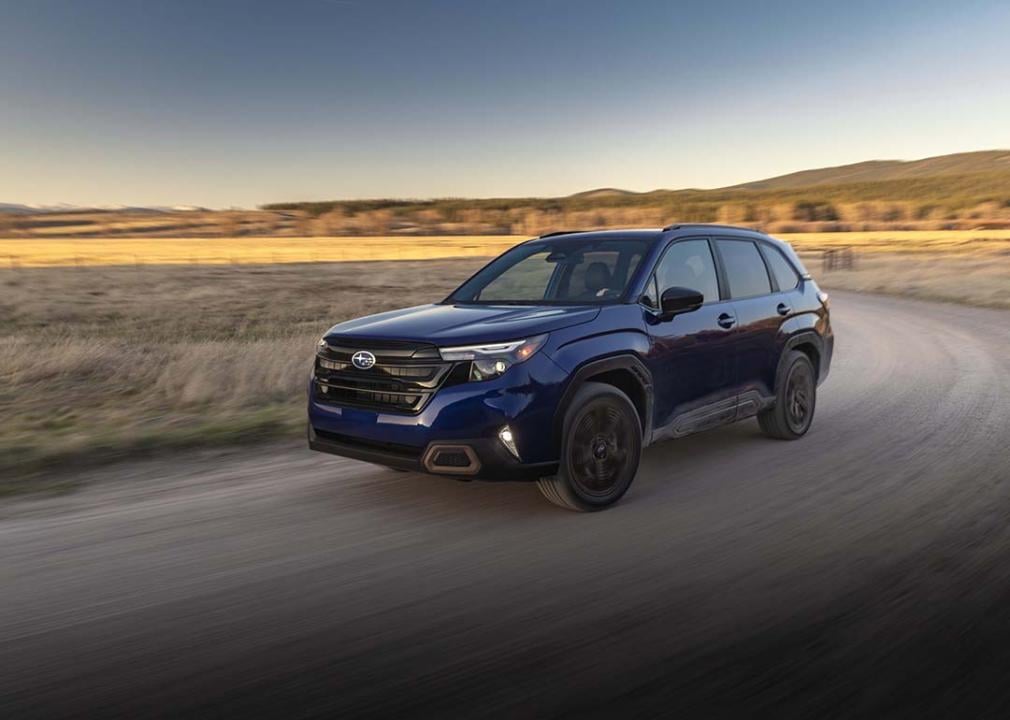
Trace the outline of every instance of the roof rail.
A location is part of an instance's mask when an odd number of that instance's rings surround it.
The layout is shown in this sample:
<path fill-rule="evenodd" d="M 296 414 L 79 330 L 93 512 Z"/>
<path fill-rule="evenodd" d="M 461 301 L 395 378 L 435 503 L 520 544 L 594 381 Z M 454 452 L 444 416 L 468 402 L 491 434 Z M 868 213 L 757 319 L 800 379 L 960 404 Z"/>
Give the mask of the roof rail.
<path fill-rule="evenodd" d="M 742 230 L 765 234 L 756 228 L 750 227 L 745 227 L 733 225 L 709 223 L 676 223 L 663 227 L 664 232 L 686 227 L 699 227 L 723 229 Z"/>
<path fill-rule="evenodd" d="M 538 239 L 546 238 L 556 236 L 578 233 L 588 232 L 584 230 L 563 230 L 561 231 L 556 231 L 540 235 Z"/>

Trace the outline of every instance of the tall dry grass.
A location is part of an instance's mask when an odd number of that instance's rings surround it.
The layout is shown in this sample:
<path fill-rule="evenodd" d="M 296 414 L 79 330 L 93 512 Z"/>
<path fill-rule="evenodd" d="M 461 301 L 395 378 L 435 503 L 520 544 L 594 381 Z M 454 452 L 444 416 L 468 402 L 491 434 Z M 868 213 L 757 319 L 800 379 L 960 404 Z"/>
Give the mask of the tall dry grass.
<path fill-rule="evenodd" d="M 411 260 L 494 257 L 529 236 L 509 236 L 239 237 L 206 238 L 192 237 L 155 238 L 128 237 L 50 238 L 0 238 L 0 268 L 71 266 L 75 267 L 123 265 L 220 265 Z M 925 231 L 906 231 L 781 233 L 777 235 L 802 251 L 818 252 L 832 247 L 853 246 L 864 252 L 903 253 L 953 253 L 959 256 L 970 254 L 1004 257 L 1010 254 L 1010 230 Z"/>
<path fill-rule="evenodd" d="M 831 289 L 891 295 L 931 301 L 937 301 L 1010 310 L 1010 257 L 963 255 L 948 253 L 924 252 L 901 254 L 890 252 L 864 252 L 856 255 L 856 267 L 851 270 L 824 271 L 819 254 L 809 253 L 801 255 L 822 286 Z"/>
<path fill-rule="evenodd" d="M 439 300 L 483 262 L 465 261 L 218 267 L 144 267 L 19 269 L 0 271 L 0 454 L 0 478 L 24 477 L 41 468 L 122 457 L 140 452 L 217 443 L 234 443 L 301 433 L 304 391 L 316 340 L 332 323 L 371 312 Z"/>
<path fill-rule="evenodd" d="M 0 267 L 108 266 L 113 265 L 219 265 L 392 260 L 418 260 L 472 257 L 492 257 L 528 238 L 517 236 L 335 237 L 236 237 L 213 238 L 187 237 L 155 238 L 106 236 L 90 238 L 0 238 Z"/>

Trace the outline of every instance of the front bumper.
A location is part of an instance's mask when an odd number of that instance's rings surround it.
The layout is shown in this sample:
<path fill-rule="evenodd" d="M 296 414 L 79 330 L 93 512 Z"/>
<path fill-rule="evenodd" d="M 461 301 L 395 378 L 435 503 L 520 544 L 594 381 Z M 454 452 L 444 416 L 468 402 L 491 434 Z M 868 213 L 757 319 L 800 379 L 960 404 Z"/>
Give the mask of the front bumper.
<path fill-rule="evenodd" d="M 420 413 L 413 414 L 340 406 L 316 396 L 310 381 L 308 404 L 308 441 L 311 449 L 404 470 L 450 476 L 462 479 L 499 480 L 529 480 L 556 473 L 558 460 L 551 429 L 566 374 L 542 352 L 515 366 L 498 379 L 476 383 L 464 383 L 441 388 Z M 458 448 L 477 462 L 467 469 L 442 466 L 432 462 L 431 451 L 446 446 Z M 512 430 L 522 461 L 517 460 L 498 439 L 498 432 L 506 425 Z"/>
<path fill-rule="evenodd" d="M 420 451 L 387 445 L 363 444 L 357 439 L 316 430 L 309 424 L 308 429 L 308 442 L 310 449 L 406 471 L 448 476 L 463 480 L 516 481 L 530 481 L 557 473 L 557 462 L 535 463 L 520 463 L 495 441 L 484 438 L 479 438 L 449 443 L 433 442 Z M 439 447 L 454 447 L 468 446 L 477 458 L 477 468 L 472 472 L 458 472 L 449 468 L 441 469 L 424 464 Z"/>

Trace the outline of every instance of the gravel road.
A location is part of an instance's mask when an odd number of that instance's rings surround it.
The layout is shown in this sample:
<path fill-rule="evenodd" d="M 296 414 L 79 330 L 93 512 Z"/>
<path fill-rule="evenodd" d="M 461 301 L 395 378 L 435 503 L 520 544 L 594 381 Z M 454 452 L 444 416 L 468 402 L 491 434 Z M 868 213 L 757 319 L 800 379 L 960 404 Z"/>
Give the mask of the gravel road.
<path fill-rule="evenodd" d="M 546 504 L 532 485 L 496 485 L 401 474 L 284 445 L 131 463 L 81 474 L 83 488 L 67 495 L 17 498 L 0 504 L 0 717 L 175 716 L 217 714 L 241 716 L 633 716 L 692 712 L 708 716 L 855 717 L 903 715 L 949 717 L 1010 716 L 1010 313 L 836 292 L 832 300 L 838 344 L 834 368 L 821 392 L 812 432 L 796 444 L 764 439 L 753 420 L 648 449 L 638 478 L 622 504 L 604 513 L 577 516 Z"/>

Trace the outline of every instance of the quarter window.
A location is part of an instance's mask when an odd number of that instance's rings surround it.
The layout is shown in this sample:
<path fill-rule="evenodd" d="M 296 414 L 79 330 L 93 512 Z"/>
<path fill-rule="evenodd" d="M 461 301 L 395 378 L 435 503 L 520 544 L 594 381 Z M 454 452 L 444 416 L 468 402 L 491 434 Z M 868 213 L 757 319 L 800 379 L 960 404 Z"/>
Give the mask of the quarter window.
<path fill-rule="evenodd" d="M 660 294 L 669 288 L 680 287 L 691 289 L 701 293 L 706 303 L 718 301 L 720 297 L 717 275 L 709 243 L 706 239 L 678 241 L 666 251 L 656 271 L 656 276 Z"/>
<path fill-rule="evenodd" d="M 640 298 L 640 302 L 647 307 L 654 309 L 658 309 L 659 306 L 658 295 L 656 288 L 656 279 L 654 274 L 650 277 L 644 292 Z"/>
<path fill-rule="evenodd" d="M 739 240 L 721 240 L 717 241 L 720 255 L 724 265 L 731 297 L 737 299 L 770 294 L 771 288 L 767 268 L 754 242 Z"/>
<path fill-rule="evenodd" d="M 764 244 L 761 249 L 776 282 L 779 290 L 784 291 L 794 289 L 799 283 L 800 278 L 796 271 L 779 250 Z"/>

